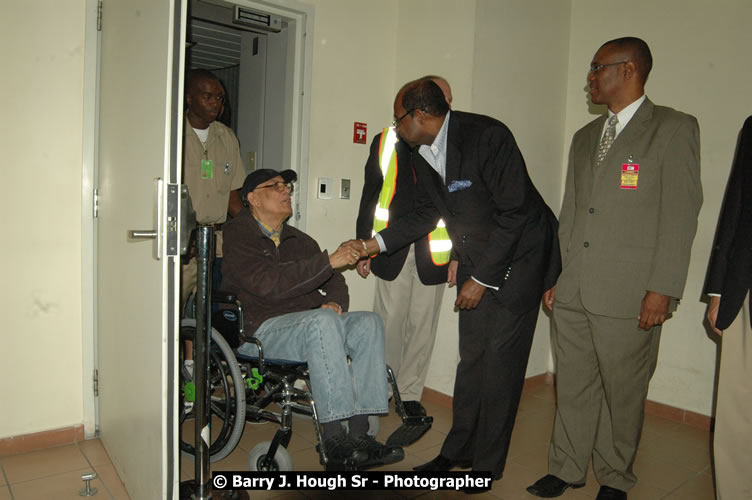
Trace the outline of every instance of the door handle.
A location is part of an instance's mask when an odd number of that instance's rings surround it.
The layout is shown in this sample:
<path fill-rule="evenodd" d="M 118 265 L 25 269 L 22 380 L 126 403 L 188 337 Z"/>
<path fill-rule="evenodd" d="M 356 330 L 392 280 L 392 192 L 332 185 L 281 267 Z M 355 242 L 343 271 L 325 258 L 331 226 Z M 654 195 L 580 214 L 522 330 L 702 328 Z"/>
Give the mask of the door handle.
<path fill-rule="evenodd" d="M 153 230 L 129 230 L 128 235 L 130 239 L 153 239 L 158 236 L 158 232 Z"/>
<path fill-rule="evenodd" d="M 163 241 L 162 231 L 163 233 L 164 195 L 164 181 L 160 178 L 154 178 L 157 192 L 156 229 L 154 230 L 128 230 L 128 237 L 131 239 L 155 239 L 156 241 L 154 258 L 157 260 L 161 260 Z"/>

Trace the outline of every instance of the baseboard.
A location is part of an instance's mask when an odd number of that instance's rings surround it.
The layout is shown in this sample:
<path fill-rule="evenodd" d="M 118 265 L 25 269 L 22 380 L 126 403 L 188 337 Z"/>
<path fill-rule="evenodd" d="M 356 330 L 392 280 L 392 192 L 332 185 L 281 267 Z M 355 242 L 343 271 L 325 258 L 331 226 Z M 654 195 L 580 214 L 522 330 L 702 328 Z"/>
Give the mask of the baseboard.
<path fill-rule="evenodd" d="M 0 456 L 9 455 L 38 450 L 61 445 L 79 442 L 84 440 L 84 425 L 68 427 L 15 436 L 0 439 Z"/>
<path fill-rule="evenodd" d="M 660 417 L 706 431 L 710 431 L 713 429 L 714 421 L 712 417 L 704 415 L 687 410 L 675 407 L 649 400 L 647 400 L 645 410 L 646 414 Z"/>
<path fill-rule="evenodd" d="M 648 400 L 645 407 L 645 413 L 649 415 L 661 417 L 676 422 L 707 431 L 711 431 L 713 427 L 713 419 L 709 416 L 678 408 L 654 401 Z M 431 402 L 450 409 L 452 408 L 452 397 L 435 390 L 428 388 L 424 388 L 422 400 Z M 554 376 L 551 372 L 538 375 L 526 378 L 523 388 L 523 392 L 542 385 L 554 385 Z"/>

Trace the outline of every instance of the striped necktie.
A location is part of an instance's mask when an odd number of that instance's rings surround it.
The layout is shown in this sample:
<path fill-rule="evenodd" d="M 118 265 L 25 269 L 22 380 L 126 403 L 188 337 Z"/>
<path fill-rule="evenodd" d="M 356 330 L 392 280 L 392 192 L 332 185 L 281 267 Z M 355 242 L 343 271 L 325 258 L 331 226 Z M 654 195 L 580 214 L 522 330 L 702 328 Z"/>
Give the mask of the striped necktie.
<path fill-rule="evenodd" d="M 596 167 L 599 167 L 602 161 L 606 156 L 614 141 L 615 137 L 615 127 L 618 122 L 618 118 L 617 115 L 612 115 L 608 121 L 608 126 L 599 144 Z"/>

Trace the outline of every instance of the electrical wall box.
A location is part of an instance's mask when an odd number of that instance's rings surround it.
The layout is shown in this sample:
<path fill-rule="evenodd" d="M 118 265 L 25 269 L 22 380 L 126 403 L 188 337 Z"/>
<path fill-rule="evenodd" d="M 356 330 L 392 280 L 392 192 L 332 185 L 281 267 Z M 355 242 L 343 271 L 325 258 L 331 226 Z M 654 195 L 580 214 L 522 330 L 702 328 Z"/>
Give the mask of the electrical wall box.
<path fill-rule="evenodd" d="M 332 199 L 332 193 L 333 187 L 331 178 L 318 178 L 318 184 L 317 197 L 320 199 Z"/>
<path fill-rule="evenodd" d="M 341 179 L 340 188 L 340 199 L 350 199 L 350 183 L 351 183 L 350 179 Z"/>

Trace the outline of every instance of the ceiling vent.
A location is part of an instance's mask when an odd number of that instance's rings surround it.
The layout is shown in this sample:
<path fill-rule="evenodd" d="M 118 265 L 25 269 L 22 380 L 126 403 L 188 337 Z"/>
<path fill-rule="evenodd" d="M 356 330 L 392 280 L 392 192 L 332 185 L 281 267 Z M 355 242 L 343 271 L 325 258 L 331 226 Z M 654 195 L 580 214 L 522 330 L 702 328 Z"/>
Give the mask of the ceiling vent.
<path fill-rule="evenodd" d="M 235 6 L 233 22 L 239 24 L 251 27 L 258 29 L 276 33 L 280 32 L 282 28 L 282 22 L 280 17 L 263 12 Z"/>

